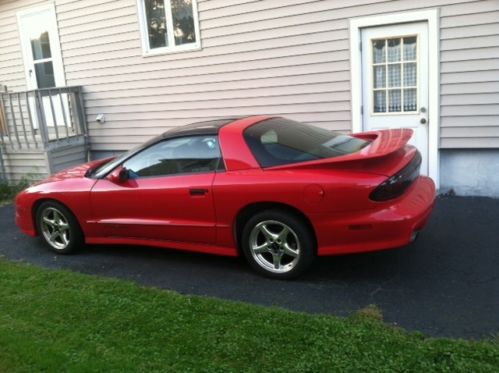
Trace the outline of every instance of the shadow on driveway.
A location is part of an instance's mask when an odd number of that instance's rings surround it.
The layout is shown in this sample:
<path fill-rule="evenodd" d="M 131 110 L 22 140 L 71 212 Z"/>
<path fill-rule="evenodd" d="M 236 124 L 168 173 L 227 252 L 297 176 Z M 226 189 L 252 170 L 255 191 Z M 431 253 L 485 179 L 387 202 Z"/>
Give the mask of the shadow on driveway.
<path fill-rule="evenodd" d="M 366 254 L 319 258 L 312 271 L 295 281 L 280 281 L 265 279 L 251 272 L 242 259 L 213 256 L 139 247 L 101 246 L 89 246 L 78 255 L 56 256 L 38 240 L 23 235 L 14 225 L 14 206 L 0 207 L 0 254 L 11 259 L 20 260 L 51 268 L 64 268 L 86 273 L 129 279 L 144 285 L 170 289 L 181 293 L 209 296 L 267 305 L 272 305 L 299 311 L 340 315 L 347 315 L 370 304 L 376 304 L 382 311 L 387 322 L 395 323 L 409 330 L 417 330 L 433 336 L 447 336 L 469 338 L 491 337 L 499 334 L 499 199 L 447 197 L 438 199 L 433 215 L 416 242 L 402 249 Z"/>

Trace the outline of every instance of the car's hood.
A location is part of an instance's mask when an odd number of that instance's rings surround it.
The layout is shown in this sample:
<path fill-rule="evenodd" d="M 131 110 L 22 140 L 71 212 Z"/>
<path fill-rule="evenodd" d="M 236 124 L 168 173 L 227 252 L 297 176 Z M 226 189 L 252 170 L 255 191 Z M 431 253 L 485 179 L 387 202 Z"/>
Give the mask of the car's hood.
<path fill-rule="evenodd" d="M 88 171 L 93 169 L 111 160 L 111 158 L 104 159 L 93 161 L 73 167 L 64 170 L 59 172 L 40 182 L 33 185 L 39 185 L 68 179 L 72 179 L 85 177 Z"/>

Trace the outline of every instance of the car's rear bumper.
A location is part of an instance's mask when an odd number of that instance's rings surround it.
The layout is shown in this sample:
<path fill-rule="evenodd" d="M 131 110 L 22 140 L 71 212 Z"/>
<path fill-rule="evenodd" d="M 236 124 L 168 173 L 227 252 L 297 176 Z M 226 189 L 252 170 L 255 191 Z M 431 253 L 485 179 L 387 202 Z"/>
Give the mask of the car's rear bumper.
<path fill-rule="evenodd" d="M 435 199 L 435 185 L 429 177 L 419 177 L 403 196 L 392 201 L 380 203 L 378 208 L 372 210 L 316 215 L 312 217 L 318 241 L 318 255 L 330 255 L 374 251 L 405 246 L 415 239 L 416 235 L 425 225 L 431 213 Z"/>

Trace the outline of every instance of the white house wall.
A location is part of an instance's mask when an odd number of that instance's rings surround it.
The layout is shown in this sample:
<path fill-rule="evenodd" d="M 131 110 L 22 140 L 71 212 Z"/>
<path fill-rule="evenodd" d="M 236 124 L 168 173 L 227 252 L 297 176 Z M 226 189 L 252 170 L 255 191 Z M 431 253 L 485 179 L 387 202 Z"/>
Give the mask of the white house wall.
<path fill-rule="evenodd" d="M 67 85 L 83 85 L 92 147 L 93 152 L 125 150 L 168 128 L 206 118 L 238 114 L 277 114 L 342 131 L 350 131 L 350 75 L 348 18 L 410 10 L 440 8 L 441 88 L 440 148 L 499 148 L 499 1 L 419 0 L 384 1 L 362 0 L 345 1 L 291 0 L 212 0 L 198 1 L 202 50 L 144 57 L 141 46 L 136 0 L 55 0 Z M 26 88 L 16 20 L 16 11 L 47 2 L 34 0 L 0 1 L 0 82 L 14 91 Z M 102 125 L 95 122 L 96 114 L 105 114 L 106 122 Z"/>

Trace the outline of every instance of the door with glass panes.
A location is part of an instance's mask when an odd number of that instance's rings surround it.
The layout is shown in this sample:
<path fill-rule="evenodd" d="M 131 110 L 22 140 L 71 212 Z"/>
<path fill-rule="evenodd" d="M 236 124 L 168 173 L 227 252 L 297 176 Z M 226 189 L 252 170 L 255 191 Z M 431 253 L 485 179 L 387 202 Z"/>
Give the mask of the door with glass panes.
<path fill-rule="evenodd" d="M 54 4 L 49 5 L 22 10 L 17 15 L 28 90 L 61 87 L 65 85 L 63 62 L 59 45 L 59 38 Z M 56 125 L 61 126 L 70 121 L 68 100 L 66 93 L 58 97 L 55 92 L 43 91 L 42 98 L 45 121 L 50 128 Z M 38 117 L 33 96 L 30 96 L 30 107 L 35 129 L 38 127 Z"/>
<path fill-rule="evenodd" d="M 362 30 L 362 52 L 363 130 L 374 130 L 394 128 L 413 128 L 414 134 L 409 143 L 418 148 L 422 155 L 421 173 L 428 174 L 428 117 L 428 27 L 426 22 L 367 28 Z"/>

